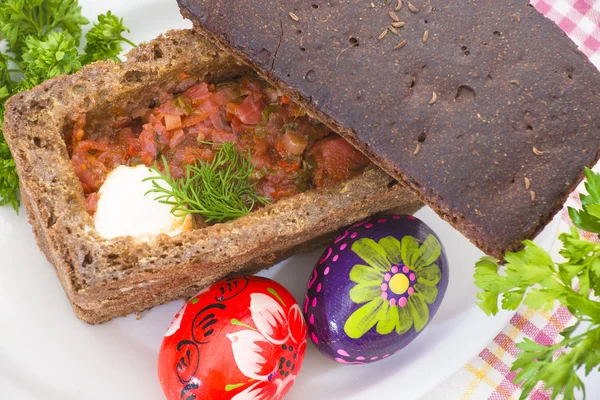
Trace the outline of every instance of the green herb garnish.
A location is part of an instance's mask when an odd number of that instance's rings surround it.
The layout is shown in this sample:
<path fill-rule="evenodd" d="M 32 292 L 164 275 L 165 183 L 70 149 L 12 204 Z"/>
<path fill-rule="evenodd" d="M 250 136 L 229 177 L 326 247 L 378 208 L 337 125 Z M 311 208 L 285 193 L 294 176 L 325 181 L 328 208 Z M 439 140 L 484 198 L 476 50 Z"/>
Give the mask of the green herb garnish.
<path fill-rule="evenodd" d="M 585 392 L 583 383 L 576 372 L 582 367 L 586 375 L 595 370 L 600 371 L 600 302 L 594 296 L 600 295 L 600 243 L 592 243 L 581 238 L 577 229 L 573 228 L 569 233 L 564 233 L 558 236 L 564 246 L 560 252 L 565 260 L 561 262 L 553 261 L 548 253 L 530 241 L 524 241 L 525 249 L 517 253 L 507 252 L 505 256 L 505 271 L 501 273 L 498 260 L 485 256 L 476 264 L 475 283 L 483 291 L 477 294 L 479 307 L 488 315 L 498 313 L 498 298 L 502 296 L 502 309 L 514 310 L 522 303 L 536 310 L 551 310 L 557 302 L 567 307 L 577 320 L 576 324 L 562 331 L 563 340 L 552 346 L 544 346 L 528 339 L 516 346 L 521 350 L 512 367 L 513 372 L 519 370 L 514 383 L 523 383 L 521 399 L 525 399 L 539 381 L 544 382 L 546 388 L 552 390 L 552 399 L 563 393 L 564 399 L 575 399 L 576 389 Z M 588 195 L 581 195 L 583 210 L 568 209 L 570 215 L 576 227 L 600 235 L 600 175 L 586 169 Z M 564 347 L 566 352 L 556 356 L 557 350 Z"/>
<path fill-rule="evenodd" d="M 98 17 L 98 21 L 85 36 L 87 43 L 83 52 L 79 51 L 82 26 L 89 24 L 88 20 L 82 16 L 78 0 L 0 0 L 0 46 L 6 46 L 6 54 L 0 51 L 0 205 L 10 204 L 17 212 L 19 207 L 18 191 L 19 187 L 14 161 L 3 135 L 1 127 L 3 122 L 4 104 L 9 97 L 22 90 L 30 89 L 48 79 L 64 74 L 69 74 L 77 71 L 84 65 L 98 60 L 117 59 L 117 55 L 121 52 L 123 43 L 134 44 L 121 35 L 129 30 L 123 26 L 123 21 L 109 12 Z"/>
<path fill-rule="evenodd" d="M 278 107 L 276 104 L 271 104 L 263 110 L 261 114 L 263 123 L 266 124 L 269 122 L 270 116 L 273 113 L 277 111 Z"/>
<path fill-rule="evenodd" d="M 123 36 L 124 32 L 131 32 L 128 28 L 124 26 L 122 18 L 118 18 L 109 11 L 106 14 L 98 16 L 98 20 L 86 35 L 86 44 L 81 59 L 83 64 L 90 63 L 99 60 L 114 60 L 119 61 L 118 56 L 123 50 L 122 46 L 123 42 L 135 48 L 135 44 Z"/>
<path fill-rule="evenodd" d="M 254 177 L 257 181 L 262 179 L 263 178 L 271 172 L 271 168 L 269 166 L 265 166 L 259 170 L 254 172 Z"/>
<path fill-rule="evenodd" d="M 194 164 L 186 166 L 185 177 L 177 179 L 172 176 L 165 158 L 161 157 L 165 173 L 159 171 L 158 164 L 151 168 L 158 176 L 147 178 L 143 181 L 152 181 L 153 189 L 149 190 L 146 195 L 153 193 L 160 195 L 154 199 L 164 204 L 173 205 L 172 212 L 176 216 L 184 218 L 190 214 L 197 214 L 203 217 L 206 222 L 222 222 L 240 217 L 251 213 L 256 204 L 267 204 L 270 200 L 261 196 L 255 191 L 255 183 L 252 179 L 254 168 L 251 162 L 250 155 L 244 156 L 240 154 L 232 143 L 224 143 L 219 146 L 211 162 L 198 161 Z"/>
<path fill-rule="evenodd" d="M 298 129 L 298 124 L 295 122 L 289 122 L 291 123 L 284 124 L 281 130 L 282 133 L 284 133 L 288 131 L 294 131 Z"/>

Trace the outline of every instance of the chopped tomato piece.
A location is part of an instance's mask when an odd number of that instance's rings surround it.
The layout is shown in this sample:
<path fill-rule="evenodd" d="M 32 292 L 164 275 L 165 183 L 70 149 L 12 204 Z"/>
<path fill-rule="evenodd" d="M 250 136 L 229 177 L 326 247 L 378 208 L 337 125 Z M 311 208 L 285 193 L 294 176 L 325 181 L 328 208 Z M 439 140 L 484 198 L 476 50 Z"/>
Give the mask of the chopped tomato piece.
<path fill-rule="evenodd" d="M 371 162 L 368 158 L 342 138 L 338 136 L 329 136 L 315 143 L 309 154 L 316 160 L 317 167 L 313 177 L 313 182 L 317 187 L 321 187 L 329 183 L 338 182 L 346 179 L 358 173 Z"/>
<path fill-rule="evenodd" d="M 79 142 L 76 151 L 79 153 L 86 153 L 92 150 L 99 151 L 107 151 L 107 146 L 96 141 L 92 140 L 84 140 Z"/>
<path fill-rule="evenodd" d="M 208 84 L 204 82 L 193 86 L 187 90 L 184 94 L 187 97 L 194 103 L 206 100 L 212 96 L 208 88 Z"/>
<path fill-rule="evenodd" d="M 219 108 L 218 104 L 217 104 L 210 99 L 208 99 L 204 101 L 195 109 L 201 114 L 205 114 L 208 118 L 211 114 L 215 113 L 219 113 Z"/>
<path fill-rule="evenodd" d="M 182 119 L 182 127 L 184 128 L 192 126 L 197 124 L 207 119 L 208 117 L 206 114 L 202 113 L 192 113 L 192 114 L 188 116 L 184 116 Z"/>
<path fill-rule="evenodd" d="M 86 156 L 82 153 L 78 153 L 73 156 L 72 160 L 75 172 L 81 183 L 85 193 L 91 193 L 99 190 L 106 177 L 107 170 L 105 166 L 93 156 Z"/>
<path fill-rule="evenodd" d="M 140 156 L 143 163 L 147 166 L 153 165 L 156 159 L 158 153 L 158 149 L 154 134 L 150 130 L 144 129 L 140 135 Z"/>
<path fill-rule="evenodd" d="M 269 149 L 269 144 L 267 140 L 263 138 L 258 138 L 258 137 L 254 139 L 255 143 L 253 147 L 253 154 L 260 155 L 266 155 Z"/>
<path fill-rule="evenodd" d="M 224 131 L 229 129 L 223 118 L 223 117 L 220 112 L 211 113 L 209 118 L 215 129 Z"/>
<path fill-rule="evenodd" d="M 214 101 L 220 106 L 237 99 L 242 95 L 239 89 L 232 87 L 225 87 L 217 92 L 214 96 Z"/>
<path fill-rule="evenodd" d="M 248 95 L 238 106 L 236 109 L 236 114 L 242 123 L 247 124 L 254 125 L 259 124 L 262 120 L 262 116 L 261 114 L 264 107 L 262 103 L 259 99 L 252 95 Z"/>
<path fill-rule="evenodd" d="M 182 128 L 182 121 L 181 116 L 177 115 L 172 115 L 168 114 L 164 116 L 165 122 L 165 126 L 167 131 L 169 131 Z"/>
<path fill-rule="evenodd" d="M 76 146 L 77 142 L 83 139 L 85 133 L 84 129 L 86 122 L 86 114 L 79 114 L 74 119 L 74 123 L 72 141 L 72 146 Z"/>
<path fill-rule="evenodd" d="M 129 138 L 127 142 L 128 146 L 128 150 L 127 155 L 132 156 L 140 154 L 142 149 L 140 139 L 138 138 L 131 138 L 130 140 Z"/>
<path fill-rule="evenodd" d="M 229 142 L 236 143 L 238 140 L 238 136 L 235 135 L 235 134 L 224 131 L 213 131 L 212 134 L 212 142 L 217 143 L 222 143 Z"/>
<path fill-rule="evenodd" d="M 163 104 L 159 107 L 155 109 L 155 113 L 160 114 L 167 116 L 167 115 L 176 116 L 181 116 L 186 115 L 186 111 L 182 104 L 177 104 L 176 100 L 170 100 Z"/>
<path fill-rule="evenodd" d="M 118 139 L 119 143 L 127 143 L 129 139 L 134 138 L 134 135 L 132 129 L 128 127 L 119 130 Z"/>
<path fill-rule="evenodd" d="M 111 170 L 117 167 L 117 166 L 125 164 L 128 158 L 128 146 L 120 144 L 115 145 L 110 145 L 105 152 L 98 155 L 97 159 L 104 164 L 107 168 Z"/>
<path fill-rule="evenodd" d="M 255 171 L 259 171 L 266 167 L 269 167 L 271 164 L 271 160 L 269 156 L 265 154 L 266 155 L 260 155 L 255 153 L 251 155 L 251 160 L 254 166 L 255 170 Z"/>
<path fill-rule="evenodd" d="M 90 194 L 89 194 L 87 198 L 86 199 L 86 210 L 91 214 L 93 214 L 97 211 L 97 207 L 99 198 L 98 194 L 95 192 Z"/>
<path fill-rule="evenodd" d="M 185 134 L 183 130 L 181 129 L 177 129 L 179 130 L 174 131 L 171 138 L 169 143 L 169 147 L 172 149 L 176 147 L 180 144 L 185 140 Z"/>

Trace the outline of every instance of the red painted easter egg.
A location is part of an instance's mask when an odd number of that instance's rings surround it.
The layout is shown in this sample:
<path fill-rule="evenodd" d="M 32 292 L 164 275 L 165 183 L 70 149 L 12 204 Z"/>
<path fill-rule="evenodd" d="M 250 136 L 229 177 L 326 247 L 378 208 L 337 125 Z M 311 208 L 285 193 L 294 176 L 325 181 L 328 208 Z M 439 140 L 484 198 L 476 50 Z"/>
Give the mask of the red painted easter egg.
<path fill-rule="evenodd" d="M 290 293 L 277 282 L 262 277 L 249 276 L 231 278 L 215 283 L 192 298 L 179 310 L 166 332 L 159 354 L 159 381 L 168 400 L 233 399 L 281 399 L 289 390 L 294 382 L 302 364 L 306 347 L 307 329 L 300 307 Z"/>

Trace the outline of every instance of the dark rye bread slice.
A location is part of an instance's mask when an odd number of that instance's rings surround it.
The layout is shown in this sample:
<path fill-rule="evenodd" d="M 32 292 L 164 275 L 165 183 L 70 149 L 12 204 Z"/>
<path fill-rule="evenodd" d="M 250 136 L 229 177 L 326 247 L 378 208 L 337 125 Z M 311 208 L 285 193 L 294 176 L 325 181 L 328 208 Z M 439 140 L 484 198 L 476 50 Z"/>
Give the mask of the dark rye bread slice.
<path fill-rule="evenodd" d="M 4 133 L 14 156 L 20 180 L 22 197 L 39 246 L 53 265 L 77 316 L 88 323 L 98 323 L 183 297 L 192 296 L 202 287 L 230 274 L 257 270 L 272 265 L 296 252 L 307 250 L 323 242 L 341 228 L 374 213 L 396 208 L 398 212 L 413 213 L 422 205 L 412 193 L 376 167 L 369 169 L 362 175 L 320 191 L 310 191 L 276 203 L 234 221 L 184 233 L 174 237 L 162 235 L 147 244 L 128 236 L 106 241 L 96 233 L 92 219 L 85 209 L 84 193 L 71 164 L 63 134 L 72 132 L 72 118 L 79 112 L 87 112 L 89 126 L 100 125 L 138 106 L 151 104 L 162 90 L 175 90 L 182 82 L 182 74 L 191 76 L 184 83 L 200 78 L 210 80 L 227 79 L 251 71 L 225 52 L 218 51 L 192 30 L 170 32 L 130 52 L 127 61 L 121 64 L 107 62 L 91 65 L 74 75 L 61 77 L 44 83 L 31 91 L 20 93 L 9 100 L 6 106 Z"/>
<path fill-rule="evenodd" d="M 183 15 L 193 21 L 195 28 L 237 56 L 368 155 L 385 170 L 414 189 L 420 197 L 486 253 L 501 257 L 504 251 L 519 248 L 523 239 L 533 237 L 548 223 L 583 176 L 583 166 L 591 166 L 597 160 L 600 141 L 600 73 L 557 26 L 537 12 L 526 0 L 438 0 L 384 1 L 352 0 L 346 1 L 178 0 Z M 386 28 L 396 21 L 396 33 Z"/>

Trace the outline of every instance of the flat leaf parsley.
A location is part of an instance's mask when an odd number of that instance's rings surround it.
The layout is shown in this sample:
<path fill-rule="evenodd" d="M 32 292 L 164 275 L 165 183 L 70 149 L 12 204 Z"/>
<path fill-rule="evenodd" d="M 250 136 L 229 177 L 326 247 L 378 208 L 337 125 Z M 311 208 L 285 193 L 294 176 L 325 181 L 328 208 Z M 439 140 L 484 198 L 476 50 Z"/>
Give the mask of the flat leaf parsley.
<path fill-rule="evenodd" d="M 97 21 L 85 36 L 86 44 L 82 53 L 80 47 L 83 26 L 89 24 L 89 20 L 82 16 L 78 0 L 1 0 L 0 5 L 0 49 L 5 48 L 5 52 L 0 51 L 0 205 L 10 205 L 18 212 L 19 204 L 18 192 L 19 186 L 14 161 L 3 135 L 1 127 L 3 122 L 4 106 L 7 99 L 19 91 L 30 89 L 48 79 L 61 75 L 75 72 L 85 65 L 98 60 L 117 60 L 124 44 L 135 45 L 122 35 L 129 30 L 123 25 L 123 21 L 110 12 L 99 16 Z"/>
<path fill-rule="evenodd" d="M 577 320 L 576 324 L 561 332 L 563 339 L 553 346 L 543 346 L 529 339 L 517 345 L 520 352 L 512 367 L 512 371 L 518 371 L 514 383 L 522 383 L 523 394 L 520 399 L 525 399 L 539 381 L 544 382 L 547 389 L 552 390 L 552 399 L 563 393 L 565 400 L 574 399 L 577 389 L 585 393 L 583 382 L 576 372 L 582 367 L 586 375 L 595 370 L 600 372 L 600 303 L 595 296 L 600 295 L 600 243 L 593 243 L 581 238 L 578 229 L 572 228 L 570 232 L 561 234 L 559 238 L 564 246 L 560 252 L 565 261 L 554 262 L 548 253 L 530 241 L 526 241 L 524 250 L 514 253 L 508 252 L 505 256 L 505 269 L 502 273 L 497 259 L 485 256 L 476 264 L 475 283 L 482 291 L 477 294 L 479 307 L 488 315 L 497 313 L 499 297 L 504 310 L 514 310 L 522 303 L 534 309 L 548 311 L 557 303 L 568 308 Z M 586 169 L 586 182 L 587 195 L 581 195 L 582 210 L 568 209 L 575 226 L 584 231 L 600 234 L 600 175 Z M 557 356 L 557 350 L 565 348 L 565 352 Z"/>

